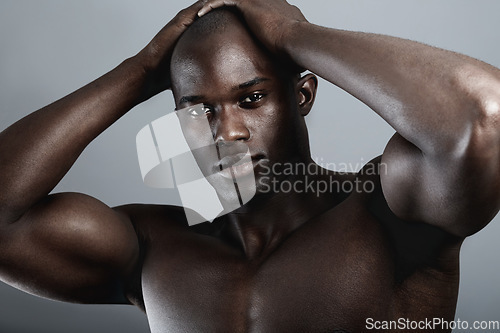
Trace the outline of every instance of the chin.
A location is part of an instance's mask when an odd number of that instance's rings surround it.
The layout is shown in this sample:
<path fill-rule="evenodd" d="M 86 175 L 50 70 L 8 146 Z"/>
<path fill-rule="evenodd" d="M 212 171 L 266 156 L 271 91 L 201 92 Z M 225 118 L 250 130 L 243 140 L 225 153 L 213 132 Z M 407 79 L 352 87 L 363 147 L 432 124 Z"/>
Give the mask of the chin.
<path fill-rule="evenodd" d="M 218 174 L 214 174 L 206 178 L 210 184 L 215 190 L 220 201 L 226 211 L 226 213 L 235 209 L 248 202 L 255 196 L 257 187 L 253 174 L 248 176 L 230 179 L 222 177 Z"/>

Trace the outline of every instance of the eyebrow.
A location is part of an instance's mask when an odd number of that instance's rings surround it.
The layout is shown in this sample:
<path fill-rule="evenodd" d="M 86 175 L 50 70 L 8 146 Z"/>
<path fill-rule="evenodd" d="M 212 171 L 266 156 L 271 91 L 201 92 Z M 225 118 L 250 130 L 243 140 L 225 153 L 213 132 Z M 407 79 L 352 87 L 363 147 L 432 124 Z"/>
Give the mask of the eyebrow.
<path fill-rule="evenodd" d="M 195 95 L 193 96 L 184 96 L 180 98 L 179 103 L 179 104 L 190 103 L 194 103 L 204 98 L 202 97 L 204 96 Z"/>
<path fill-rule="evenodd" d="M 236 90 L 245 89 L 253 86 L 265 81 L 267 81 L 270 79 L 261 77 L 257 77 L 253 79 L 238 85 L 238 87 L 233 89 Z"/>
<path fill-rule="evenodd" d="M 261 77 L 257 77 L 253 79 L 240 84 L 236 87 L 233 88 L 233 90 L 239 90 L 248 88 L 256 85 L 262 82 L 269 81 L 269 79 L 267 78 Z M 186 96 L 182 96 L 179 101 L 179 104 L 191 103 L 195 103 L 200 100 L 201 100 L 205 97 L 201 95 L 190 95 Z"/>

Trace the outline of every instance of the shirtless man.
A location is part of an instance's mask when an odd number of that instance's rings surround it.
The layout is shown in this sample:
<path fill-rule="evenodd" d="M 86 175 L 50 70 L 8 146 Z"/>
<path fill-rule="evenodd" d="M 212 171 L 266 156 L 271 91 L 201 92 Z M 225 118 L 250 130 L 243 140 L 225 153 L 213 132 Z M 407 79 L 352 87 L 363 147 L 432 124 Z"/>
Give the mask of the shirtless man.
<path fill-rule="evenodd" d="M 3 281 L 36 295 L 72 302 L 134 304 L 146 311 L 152 332 L 358 332 L 366 330 L 366 319 L 382 320 L 443 318 L 452 321 L 457 300 L 459 248 L 464 238 L 483 228 L 499 211 L 499 146 L 500 72 L 496 68 L 464 56 L 396 38 L 323 28 L 308 23 L 298 9 L 281 0 L 225 1 L 237 12 L 208 9 L 224 6 L 223 0 L 200 1 L 178 14 L 143 50 L 91 84 L 15 123 L 0 134 L 0 276 Z M 172 89 L 178 109 L 203 102 L 217 143 L 243 142 L 250 148 L 257 184 L 257 195 L 245 206 L 210 223 L 188 228 L 182 209 L 167 206 L 131 205 L 112 208 L 87 195 L 71 193 L 48 195 L 84 149 L 97 136 L 132 107 L 165 89 Z M 311 164 L 304 118 L 313 106 L 317 80 L 312 74 L 297 76 L 293 68 L 305 68 L 340 87 L 367 104 L 397 130 L 381 157 L 368 164 L 358 175 L 327 173 L 272 178 L 297 183 L 307 176 L 313 179 L 373 183 L 371 191 L 334 192 L 330 193 L 266 191 L 265 165 Z M 380 175 L 362 171 L 377 169 L 381 164 Z"/>

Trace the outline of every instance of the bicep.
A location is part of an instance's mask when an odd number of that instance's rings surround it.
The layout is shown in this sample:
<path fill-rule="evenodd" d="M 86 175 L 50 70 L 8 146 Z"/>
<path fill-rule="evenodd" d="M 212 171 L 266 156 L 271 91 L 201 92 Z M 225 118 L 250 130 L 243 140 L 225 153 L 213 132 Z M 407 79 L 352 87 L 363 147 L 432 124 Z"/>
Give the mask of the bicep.
<path fill-rule="evenodd" d="M 389 206 L 396 215 L 403 219 L 426 223 L 437 226 L 457 236 L 464 237 L 476 232 L 486 225 L 495 215 L 499 209 L 500 199 L 499 191 L 500 179 L 498 152 L 491 151 L 488 155 L 483 149 L 481 155 L 457 156 L 427 156 L 417 147 L 396 133 L 388 144 L 382 157 L 381 181 L 383 191 Z"/>
<path fill-rule="evenodd" d="M 82 194 L 72 193 L 63 193 L 49 196 L 35 206 L 16 222 L 2 227 L 0 242 L 0 279 L 24 291 L 44 297 L 66 301 L 86 303 L 124 303 L 123 288 L 126 278 L 134 268 L 138 257 L 138 240 L 130 220 L 124 215 L 115 211 L 94 198 Z"/>

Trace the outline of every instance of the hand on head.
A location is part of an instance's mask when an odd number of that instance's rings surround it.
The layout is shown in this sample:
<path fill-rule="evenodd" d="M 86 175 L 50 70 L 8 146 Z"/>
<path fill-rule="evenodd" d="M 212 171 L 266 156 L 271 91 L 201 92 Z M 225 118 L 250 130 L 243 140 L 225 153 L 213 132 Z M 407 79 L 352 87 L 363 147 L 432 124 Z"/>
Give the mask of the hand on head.
<path fill-rule="evenodd" d="M 287 35 L 296 23 L 307 22 L 306 18 L 296 6 L 290 5 L 286 0 L 202 0 L 203 7 L 198 11 L 198 16 L 202 16 L 214 9 L 226 6 L 236 7 L 242 14 L 249 28 L 266 47 L 272 52 L 278 54 L 284 53 Z"/>

